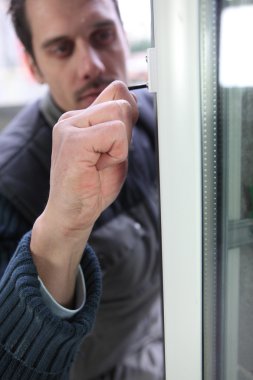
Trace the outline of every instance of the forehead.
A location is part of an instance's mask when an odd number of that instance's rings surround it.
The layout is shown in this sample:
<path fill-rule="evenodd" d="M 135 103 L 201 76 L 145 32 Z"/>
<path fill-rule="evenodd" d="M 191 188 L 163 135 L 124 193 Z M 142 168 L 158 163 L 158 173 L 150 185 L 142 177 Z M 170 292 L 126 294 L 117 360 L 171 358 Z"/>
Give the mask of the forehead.
<path fill-rule="evenodd" d="M 77 31 L 79 27 L 89 29 L 99 21 L 103 19 L 108 19 L 120 25 L 120 22 L 113 0 L 26 0 L 26 13 L 33 37 L 37 35 L 53 34 L 66 33 L 66 27 L 69 33 Z"/>

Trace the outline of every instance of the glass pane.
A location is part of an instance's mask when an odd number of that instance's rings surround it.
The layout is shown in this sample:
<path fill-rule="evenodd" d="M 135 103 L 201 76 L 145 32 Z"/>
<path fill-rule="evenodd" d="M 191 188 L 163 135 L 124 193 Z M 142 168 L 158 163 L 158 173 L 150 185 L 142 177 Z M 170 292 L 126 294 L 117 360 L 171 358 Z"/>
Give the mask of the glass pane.
<path fill-rule="evenodd" d="M 253 1 L 223 0 L 221 1 L 202 1 L 202 97 L 203 151 L 204 229 L 204 273 L 204 378 L 223 380 L 253 380 L 253 51 L 252 47 L 253 25 Z"/>

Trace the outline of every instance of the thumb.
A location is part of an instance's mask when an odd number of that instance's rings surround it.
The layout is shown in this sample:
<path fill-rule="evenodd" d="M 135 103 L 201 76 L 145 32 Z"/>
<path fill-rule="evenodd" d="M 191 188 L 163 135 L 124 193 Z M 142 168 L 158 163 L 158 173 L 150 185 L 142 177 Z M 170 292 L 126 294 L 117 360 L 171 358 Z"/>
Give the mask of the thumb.
<path fill-rule="evenodd" d="M 134 94 L 129 91 L 128 88 L 124 82 L 117 80 L 108 85 L 99 95 L 96 99 L 92 104 L 94 105 L 114 100 L 125 100 L 130 104 L 132 111 L 132 121 L 134 124 L 137 120 L 139 115 L 137 103 L 137 99 Z"/>

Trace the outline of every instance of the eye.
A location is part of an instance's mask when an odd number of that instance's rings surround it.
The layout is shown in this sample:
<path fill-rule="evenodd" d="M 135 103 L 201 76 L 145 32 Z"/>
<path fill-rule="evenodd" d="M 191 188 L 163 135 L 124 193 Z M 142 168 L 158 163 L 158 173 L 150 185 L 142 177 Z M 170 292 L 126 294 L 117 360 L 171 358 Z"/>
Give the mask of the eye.
<path fill-rule="evenodd" d="M 106 47 L 110 45 L 115 41 L 116 37 L 116 33 L 114 29 L 115 28 L 107 28 L 103 29 L 100 29 L 96 31 L 91 35 L 91 40 L 94 47 L 101 48 Z"/>
<path fill-rule="evenodd" d="M 72 41 L 66 40 L 56 41 L 52 46 L 51 45 L 48 49 L 49 54 L 54 56 L 57 58 L 65 58 L 71 55 L 73 51 L 74 47 L 74 45 Z"/>

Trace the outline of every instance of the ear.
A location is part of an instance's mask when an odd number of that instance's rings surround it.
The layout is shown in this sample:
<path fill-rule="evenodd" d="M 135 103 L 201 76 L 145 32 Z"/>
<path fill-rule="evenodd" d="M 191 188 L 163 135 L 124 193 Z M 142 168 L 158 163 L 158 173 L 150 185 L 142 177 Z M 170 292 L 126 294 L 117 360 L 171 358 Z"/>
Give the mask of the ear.
<path fill-rule="evenodd" d="M 26 51 L 24 53 L 24 57 L 27 65 L 29 69 L 29 70 L 34 78 L 35 78 L 37 82 L 43 84 L 44 82 L 43 74 L 41 72 L 34 58 Z"/>

